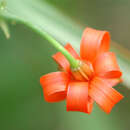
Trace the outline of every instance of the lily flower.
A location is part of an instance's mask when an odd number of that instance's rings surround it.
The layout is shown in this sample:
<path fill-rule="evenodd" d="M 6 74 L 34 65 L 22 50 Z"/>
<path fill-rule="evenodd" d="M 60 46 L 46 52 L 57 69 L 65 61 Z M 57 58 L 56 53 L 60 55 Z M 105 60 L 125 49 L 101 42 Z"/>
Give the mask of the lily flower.
<path fill-rule="evenodd" d="M 101 31 L 90 28 L 86 28 L 83 33 L 80 46 L 80 57 L 69 43 L 65 44 L 65 49 L 76 59 L 79 61 L 80 66 L 76 69 L 71 69 L 70 63 L 69 62 L 64 55 L 60 52 L 57 53 L 53 55 L 53 59 L 55 60 L 59 67 L 60 71 L 56 72 L 53 72 L 45 75 L 40 78 L 40 82 L 43 89 L 44 97 L 47 102 L 58 102 L 66 99 L 66 103 L 67 111 L 78 111 L 90 114 L 92 111 L 94 102 L 96 102 L 103 111 L 109 114 L 115 104 L 119 102 L 123 97 L 118 91 L 112 87 L 116 85 L 122 81 L 121 78 L 122 73 L 117 63 L 116 57 L 114 53 L 113 52 L 109 52 L 110 42 L 110 37 L 109 32 L 105 31 Z"/>

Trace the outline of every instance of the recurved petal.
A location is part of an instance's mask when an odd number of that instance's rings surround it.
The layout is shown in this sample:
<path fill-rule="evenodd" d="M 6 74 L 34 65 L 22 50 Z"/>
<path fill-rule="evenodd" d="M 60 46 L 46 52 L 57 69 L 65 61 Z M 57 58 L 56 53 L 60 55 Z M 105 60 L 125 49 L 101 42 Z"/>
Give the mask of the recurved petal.
<path fill-rule="evenodd" d="M 92 112 L 93 108 L 94 101 L 89 95 L 88 98 L 88 102 L 87 106 L 88 114 L 90 114 Z"/>
<path fill-rule="evenodd" d="M 86 82 L 71 82 L 71 84 L 70 82 L 68 86 L 67 97 L 67 111 L 78 111 L 86 113 L 88 113 L 87 107 L 88 101 L 88 83 Z"/>
<path fill-rule="evenodd" d="M 122 82 L 123 80 L 120 78 L 115 78 L 107 79 L 109 78 L 105 79 L 107 78 L 102 79 L 107 83 L 112 87 L 113 87 Z"/>
<path fill-rule="evenodd" d="M 67 43 L 64 47 L 74 58 L 79 59 L 80 59 L 79 55 L 77 53 L 73 47 L 72 47 L 70 43 Z"/>
<path fill-rule="evenodd" d="M 89 95 L 92 99 L 96 101 L 96 102 L 100 107 L 102 109 L 107 113 L 110 113 L 111 110 L 114 105 L 120 101 L 123 97 L 121 94 L 110 86 L 105 81 L 98 77 L 96 77 L 91 81 L 90 86 Z"/>
<path fill-rule="evenodd" d="M 65 57 L 61 52 L 58 52 L 52 56 L 53 58 L 60 67 L 64 70 L 69 73 L 70 71 L 70 65 L 68 61 Z"/>
<path fill-rule="evenodd" d="M 57 53 L 52 56 L 53 58 L 60 67 L 67 72 L 70 72 L 70 65 L 68 61 L 65 57 L 61 52 L 59 52 Z M 72 46 L 68 43 L 63 47 L 75 58 L 78 59 L 80 59 L 79 55 L 78 55 Z"/>
<path fill-rule="evenodd" d="M 100 53 L 107 52 L 109 50 L 110 38 L 109 32 L 105 31 L 96 30 L 91 28 L 86 28 L 83 33 L 81 42 L 80 47 L 80 54 L 81 58 L 91 62 L 93 62 L 97 55 L 102 54 Z"/>
<path fill-rule="evenodd" d="M 103 77 L 106 78 L 120 78 L 120 77 L 122 74 L 118 65 L 117 62 L 115 54 L 111 52 L 104 52 L 106 53 L 102 53 L 100 56 L 99 54 L 93 64 L 94 70 L 97 76 Z"/>
<path fill-rule="evenodd" d="M 43 89 L 44 97 L 47 102 L 57 102 L 65 99 L 66 98 L 66 94 L 67 86 L 69 81 L 69 77 L 67 73 L 63 72 L 53 72 L 48 74 L 47 74 L 41 77 L 40 79 L 40 83 Z"/>

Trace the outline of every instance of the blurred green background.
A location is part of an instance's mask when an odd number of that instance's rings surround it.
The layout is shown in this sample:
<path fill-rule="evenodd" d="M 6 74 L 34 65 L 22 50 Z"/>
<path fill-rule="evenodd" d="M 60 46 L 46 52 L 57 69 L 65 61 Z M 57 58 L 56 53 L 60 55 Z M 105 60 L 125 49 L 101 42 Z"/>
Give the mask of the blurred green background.
<path fill-rule="evenodd" d="M 4 35 L 0 29 L 0 60 L 1 58 L 0 69 L 1 74 L 0 83 L 0 129 L 3 130 L 130 130 L 130 100 L 129 89 L 121 84 L 116 87 L 125 97 L 123 100 L 114 107 L 110 115 L 106 114 L 98 108 L 96 104 L 95 105 L 93 113 L 91 115 L 87 115 L 83 113 L 73 112 L 66 112 L 66 103 L 64 102 L 51 104 L 44 101 L 42 90 L 39 83 L 39 80 L 42 75 L 56 70 L 57 69 L 56 65 L 51 58 L 51 55 L 56 52 L 54 48 L 50 46 L 48 42 L 35 31 L 22 24 L 11 25 L 11 22 L 8 22 L 11 35 L 11 38 L 7 40 Z M 54 29 L 49 33 L 56 33 L 55 37 L 60 39 L 59 41 L 65 42 L 70 40 L 79 42 L 79 38 L 71 36 L 67 31 L 66 27 L 72 32 L 80 37 L 83 28 L 88 25 L 94 27 L 98 29 L 106 29 L 110 31 L 113 40 L 119 43 L 124 47 L 130 49 L 129 29 L 130 23 L 130 17 L 129 13 L 130 9 L 130 0 L 79 0 L 81 1 L 75 0 L 48 0 L 44 3 L 46 1 L 38 0 L 25 0 L 31 3 L 40 1 L 39 13 L 44 14 L 40 8 L 46 9 L 48 18 L 53 16 L 50 16 L 54 8 L 60 14 L 58 18 L 54 18 L 55 21 L 42 21 L 40 22 L 46 25 L 46 30 L 49 30 Z M 20 8 L 18 13 L 20 14 L 25 11 L 25 15 L 29 14 L 33 17 L 39 14 L 33 14 L 37 8 L 34 8 L 33 4 L 29 7 L 34 9 L 34 12 L 26 12 L 26 10 L 22 9 L 22 0 L 13 0 L 11 1 L 7 0 L 7 6 Z M 74 21 L 73 25 L 66 22 Z M 61 19 L 62 23 L 58 23 L 58 19 Z M 48 6 L 47 8 L 44 8 L 47 2 Z M 58 37 L 63 37 L 64 41 Z M 76 49 L 80 45 L 75 45 Z M 79 29 L 76 25 L 80 26 L 80 31 Z M 57 21 L 57 26 L 54 25 Z M 129 58 L 130 54 L 126 56 Z M 39 15 L 39 20 L 41 18 Z M 26 4 L 23 6 L 27 6 Z"/>

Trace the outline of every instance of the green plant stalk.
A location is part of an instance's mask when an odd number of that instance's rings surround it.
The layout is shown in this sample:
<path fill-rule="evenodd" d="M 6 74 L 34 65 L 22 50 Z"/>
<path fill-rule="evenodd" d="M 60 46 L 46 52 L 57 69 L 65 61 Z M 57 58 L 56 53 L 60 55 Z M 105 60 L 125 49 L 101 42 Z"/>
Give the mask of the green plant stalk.
<path fill-rule="evenodd" d="M 1 17 L 0 19 L 0 27 L 4 33 L 7 39 L 11 38 L 10 37 L 10 33 L 9 30 L 8 25 L 5 20 L 4 21 Z"/>
<path fill-rule="evenodd" d="M 43 31 L 37 31 L 37 29 L 35 28 L 36 27 L 30 24 L 27 23 L 29 22 L 19 20 L 15 17 L 13 17 L 13 19 L 19 23 L 22 23 L 23 25 L 23 23 L 27 25 L 31 28 L 36 31 L 43 37 L 48 41 L 49 41 L 49 43 L 64 55 L 69 62 L 72 70 L 77 70 L 75 69 L 79 68 L 80 65 L 79 60 L 76 60 L 63 46 L 49 34 L 46 32 L 42 30 Z M 3 17 L 7 20 L 11 22 L 12 20 L 12 17 L 11 19 L 8 15 L 8 17 L 4 15 L 0 15 Z"/>
<path fill-rule="evenodd" d="M 74 58 L 61 44 L 52 37 L 49 35 L 48 34 L 48 33 L 44 31 L 44 36 L 46 39 L 46 41 L 47 39 L 52 46 L 53 44 L 53 48 L 54 47 L 59 51 L 66 57 L 69 62 L 72 69 L 74 70 L 78 68 L 79 66 L 79 61 Z"/>

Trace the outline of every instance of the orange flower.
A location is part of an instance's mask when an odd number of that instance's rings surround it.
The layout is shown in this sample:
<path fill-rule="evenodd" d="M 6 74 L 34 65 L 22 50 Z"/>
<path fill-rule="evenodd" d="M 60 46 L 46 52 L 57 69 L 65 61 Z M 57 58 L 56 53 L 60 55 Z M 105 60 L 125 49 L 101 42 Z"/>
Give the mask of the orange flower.
<path fill-rule="evenodd" d="M 59 52 L 54 55 L 53 54 L 53 58 L 57 63 L 61 71 L 50 73 L 41 77 L 40 82 L 42 86 L 44 94 L 45 100 L 48 102 L 57 102 L 66 99 L 67 105 L 67 111 L 78 111 L 88 113 L 88 114 L 92 112 L 93 105 L 94 101 L 98 104 L 100 108 L 104 110 L 107 113 L 109 113 L 114 105 L 118 102 L 124 97 L 112 87 L 121 82 L 120 78 L 122 74 L 117 63 L 115 55 L 113 52 L 109 52 L 110 34 L 106 31 L 101 31 L 90 28 L 86 28 L 83 34 L 80 47 L 80 57 L 68 42 L 68 44 L 66 44 L 65 49 L 75 58 L 80 61 L 80 66 L 79 68 L 75 70 L 71 70 L 70 65 L 67 59 Z"/>

